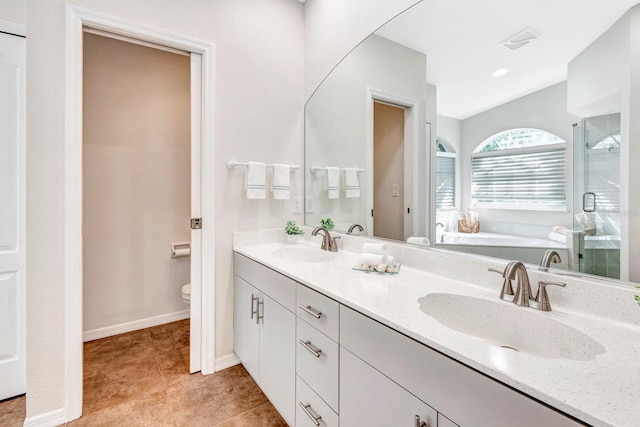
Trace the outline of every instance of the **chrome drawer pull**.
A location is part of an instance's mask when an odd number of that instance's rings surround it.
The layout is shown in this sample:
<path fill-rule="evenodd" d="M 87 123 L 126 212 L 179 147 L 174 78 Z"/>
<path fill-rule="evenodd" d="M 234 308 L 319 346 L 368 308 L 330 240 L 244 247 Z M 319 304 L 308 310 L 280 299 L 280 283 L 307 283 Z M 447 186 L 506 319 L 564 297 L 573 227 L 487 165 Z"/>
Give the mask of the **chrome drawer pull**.
<path fill-rule="evenodd" d="M 257 307 L 255 311 L 254 310 L 254 301 L 256 301 L 258 300 L 258 296 L 254 296 L 254 294 L 251 294 L 251 319 L 253 319 L 254 315 L 257 314 Z"/>
<path fill-rule="evenodd" d="M 309 314 L 319 319 L 321 317 L 322 313 L 321 311 L 317 311 L 313 309 L 310 305 L 305 306 L 303 305 L 299 305 L 298 307 Z"/>
<path fill-rule="evenodd" d="M 317 349 L 312 346 L 310 341 L 307 341 L 299 340 L 299 343 L 306 349 L 316 357 L 318 358 L 320 357 L 321 349 Z"/>
<path fill-rule="evenodd" d="M 318 421 L 322 418 L 319 414 L 318 416 L 314 415 L 311 411 L 311 405 L 309 404 L 306 405 L 299 401 L 299 405 L 308 417 L 314 422 L 316 426 L 320 426 L 320 422 Z"/>
<path fill-rule="evenodd" d="M 428 427 L 428 425 L 426 421 L 421 421 L 421 420 L 419 415 L 415 415 L 414 422 L 414 427 Z"/>
<path fill-rule="evenodd" d="M 264 299 L 263 301 L 259 301 L 258 299 L 256 310 L 257 317 L 256 315 L 256 324 L 259 324 L 260 319 L 264 319 Z M 260 315 L 260 308 L 262 305 L 262 315 Z"/>

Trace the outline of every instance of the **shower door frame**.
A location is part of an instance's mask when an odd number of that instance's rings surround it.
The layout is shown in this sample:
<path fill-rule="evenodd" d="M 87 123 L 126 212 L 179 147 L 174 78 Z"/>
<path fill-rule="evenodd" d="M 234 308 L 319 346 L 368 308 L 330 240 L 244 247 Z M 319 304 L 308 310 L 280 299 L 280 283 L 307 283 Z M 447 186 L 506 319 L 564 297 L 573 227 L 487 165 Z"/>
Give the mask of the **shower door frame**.
<path fill-rule="evenodd" d="M 65 129 L 65 248 L 65 396 L 64 417 L 67 422 L 82 415 L 83 378 L 82 293 L 83 284 L 82 259 L 82 106 L 83 26 L 121 35 L 130 38 L 200 55 L 202 59 L 200 65 L 200 120 L 202 230 L 200 310 L 201 337 L 200 341 L 201 373 L 208 374 L 215 372 L 215 266 L 211 260 L 215 260 L 215 207 L 214 156 L 215 152 L 214 127 L 214 44 L 121 20 L 107 15 L 66 4 L 66 36 Z"/>

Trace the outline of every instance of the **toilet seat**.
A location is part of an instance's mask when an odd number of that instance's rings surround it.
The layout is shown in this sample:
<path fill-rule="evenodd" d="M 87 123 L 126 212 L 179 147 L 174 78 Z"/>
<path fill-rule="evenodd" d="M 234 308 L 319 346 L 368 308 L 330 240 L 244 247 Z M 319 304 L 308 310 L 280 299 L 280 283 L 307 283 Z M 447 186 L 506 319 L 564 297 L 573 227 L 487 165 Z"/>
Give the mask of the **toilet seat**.
<path fill-rule="evenodd" d="M 191 284 L 189 283 L 187 284 L 185 284 L 182 288 L 182 298 L 185 303 L 190 304 Z"/>

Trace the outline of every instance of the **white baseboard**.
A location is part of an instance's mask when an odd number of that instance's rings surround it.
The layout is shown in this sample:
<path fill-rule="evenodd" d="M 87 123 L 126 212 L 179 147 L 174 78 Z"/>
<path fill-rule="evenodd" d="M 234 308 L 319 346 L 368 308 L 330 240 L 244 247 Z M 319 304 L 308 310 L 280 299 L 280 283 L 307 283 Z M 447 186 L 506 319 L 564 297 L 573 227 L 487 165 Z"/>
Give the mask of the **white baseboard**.
<path fill-rule="evenodd" d="M 214 364 L 216 372 L 237 365 L 241 363 L 241 361 L 236 354 L 232 352 L 233 353 L 215 359 L 215 364 Z"/>
<path fill-rule="evenodd" d="M 133 331 L 146 328 L 160 325 L 180 320 L 186 319 L 190 317 L 190 310 L 186 309 L 181 311 L 162 315 L 138 320 L 101 328 L 85 331 L 83 333 L 83 341 L 85 342 L 107 337 Z"/>
<path fill-rule="evenodd" d="M 60 408 L 60 409 L 28 418 L 24 422 L 24 427 L 53 427 L 65 424 L 66 420 L 64 408 Z"/>

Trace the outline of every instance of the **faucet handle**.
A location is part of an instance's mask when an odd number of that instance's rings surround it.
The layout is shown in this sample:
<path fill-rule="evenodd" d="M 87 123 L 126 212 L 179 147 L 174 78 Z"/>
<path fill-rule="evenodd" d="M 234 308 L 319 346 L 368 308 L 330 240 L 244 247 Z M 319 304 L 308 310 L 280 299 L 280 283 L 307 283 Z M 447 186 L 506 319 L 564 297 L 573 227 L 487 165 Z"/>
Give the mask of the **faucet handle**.
<path fill-rule="evenodd" d="M 331 238 L 330 250 L 333 252 L 338 252 L 338 245 L 337 240 L 342 238 L 340 236 L 336 236 Z"/>
<path fill-rule="evenodd" d="M 512 302 L 514 297 L 514 292 L 511 281 L 510 279 L 505 277 L 505 271 L 501 271 L 497 269 L 493 268 L 488 268 L 488 271 L 500 274 L 504 277 L 504 280 L 499 297 L 506 301 Z"/>
<path fill-rule="evenodd" d="M 566 283 L 556 282 L 550 282 L 538 281 L 539 288 L 534 301 L 538 303 L 538 309 L 542 311 L 552 311 L 547 292 L 546 287 L 550 285 L 555 286 L 566 287 Z"/>

